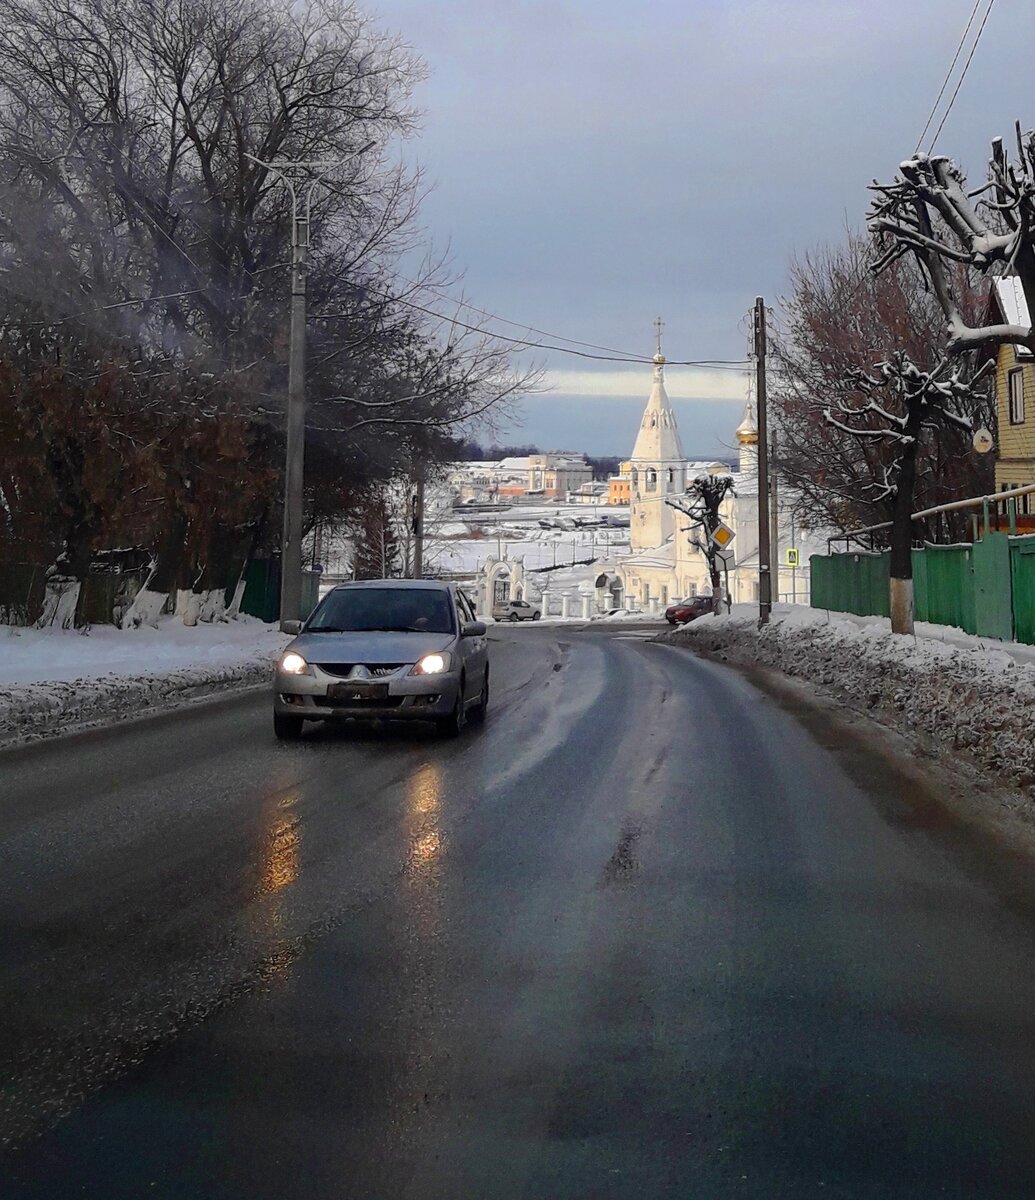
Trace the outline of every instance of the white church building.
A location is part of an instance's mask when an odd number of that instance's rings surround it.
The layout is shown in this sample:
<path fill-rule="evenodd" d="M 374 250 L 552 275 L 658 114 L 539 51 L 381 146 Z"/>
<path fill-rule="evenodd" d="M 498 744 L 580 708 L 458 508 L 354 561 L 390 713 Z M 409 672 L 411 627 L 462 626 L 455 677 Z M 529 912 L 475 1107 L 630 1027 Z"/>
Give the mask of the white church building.
<path fill-rule="evenodd" d="M 740 455 L 736 472 L 721 461 L 688 461 L 684 454 L 675 417 L 665 387 L 665 358 L 660 349 L 654 358 L 653 383 L 630 460 L 630 554 L 612 565 L 622 585 L 625 606 L 657 611 L 682 598 L 712 592 L 706 557 L 693 543 L 702 531 L 692 528 L 690 519 L 665 501 L 685 495 L 688 485 L 701 474 L 732 475 L 734 492 L 725 498 L 719 514 L 735 533 L 728 557 L 724 583 L 733 603 L 758 601 L 758 430 L 750 398 L 736 436 Z M 809 603 L 808 554 L 825 552 L 825 544 L 814 534 L 806 536 L 796 525 L 789 512 L 781 512 L 773 562 L 774 600 Z"/>

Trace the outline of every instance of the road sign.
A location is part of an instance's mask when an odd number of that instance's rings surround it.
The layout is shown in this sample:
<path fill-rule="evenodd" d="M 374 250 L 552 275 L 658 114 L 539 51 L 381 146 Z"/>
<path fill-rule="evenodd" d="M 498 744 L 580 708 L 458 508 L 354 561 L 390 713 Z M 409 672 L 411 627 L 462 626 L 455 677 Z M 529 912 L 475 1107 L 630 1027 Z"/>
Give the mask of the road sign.
<path fill-rule="evenodd" d="M 733 529 L 723 522 L 720 521 L 717 527 L 710 535 L 710 540 L 713 546 L 720 550 L 725 550 L 729 548 L 735 537 L 735 533 Z"/>
<path fill-rule="evenodd" d="M 978 453 L 983 454 L 987 453 L 993 448 L 994 442 L 991 433 L 985 428 L 981 428 L 976 430 L 973 436 L 973 444 L 974 448 Z"/>
<path fill-rule="evenodd" d="M 799 566 L 799 551 L 795 548 L 786 548 L 786 565 L 789 567 L 795 567 Z"/>

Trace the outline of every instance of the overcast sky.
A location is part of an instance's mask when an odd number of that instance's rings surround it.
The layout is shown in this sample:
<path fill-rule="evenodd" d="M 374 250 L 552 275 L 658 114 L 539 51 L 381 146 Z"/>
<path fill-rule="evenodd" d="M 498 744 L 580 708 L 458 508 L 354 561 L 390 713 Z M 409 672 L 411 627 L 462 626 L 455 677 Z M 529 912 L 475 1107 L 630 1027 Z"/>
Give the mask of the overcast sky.
<path fill-rule="evenodd" d="M 449 245 L 468 298 L 483 308 L 565 336 L 641 353 L 653 352 L 651 321 L 659 314 L 666 320 L 665 351 L 670 359 L 741 358 L 745 352 L 744 316 L 758 293 L 773 301 L 786 289 L 789 258 L 862 222 L 872 177 L 888 180 L 915 145 L 972 9 L 972 0 L 512 0 L 373 0 L 365 6 L 420 52 L 431 73 L 416 95 L 425 113 L 423 132 L 408 148 L 436 185 L 423 214 L 436 245 Z M 1035 95 L 1030 64 L 1035 18 L 1032 0 L 997 0 L 937 149 L 958 159 L 974 179 L 983 178 L 990 136 L 1011 134 L 1013 120 L 1035 125 Z M 628 453 L 650 385 L 649 369 L 626 371 L 550 353 L 542 356 L 553 391 L 523 402 L 523 423 L 509 429 L 510 439 L 597 453 Z M 740 415 L 742 388 L 738 376 L 671 367 L 668 378 L 687 452 L 704 456 L 728 447 Z"/>

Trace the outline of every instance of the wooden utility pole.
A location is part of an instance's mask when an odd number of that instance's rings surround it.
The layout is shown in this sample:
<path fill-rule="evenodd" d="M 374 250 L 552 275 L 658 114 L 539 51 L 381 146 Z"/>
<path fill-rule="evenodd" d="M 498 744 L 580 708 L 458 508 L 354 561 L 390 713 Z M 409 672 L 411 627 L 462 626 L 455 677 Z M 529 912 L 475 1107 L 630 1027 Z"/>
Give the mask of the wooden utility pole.
<path fill-rule="evenodd" d="M 326 173 L 341 166 L 344 161 L 320 162 L 279 160 L 268 162 L 246 153 L 247 157 L 285 185 L 291 200 L 290 328 L 289 337 L 286 443 L 279 620 L 283 631 L 285 622 L 295 622 L 307 616 L 302 610 L 302 553 L 304 486 L 304 457 L 306 418 L 305 365 L 307 254 L 310 243 L 312 202 L 314 193 Z M 346 158 L 352 158 L 372 148 L 376 144 L 372 141 Z"/>
<path fill-rule="evenodd" d="M 778 603 L 780 599 L 780 546 L 778 492 L 778 474 L 776 469 L 777 449 L 777 436 L 775 430 L 771 440 L 772 461 L 766 465 L 773 467 L 772 476 L 769 482 L 770 500 L 771 545 L 770 550 L 771 555 L 772 601 Z"/>
<path fill-rule="evenodd" d="M 754 346 L 756 365 L 756 390 L 758 437 L 758 510 L 759 532 L 759 626 L 767 624 L 770 617 L 772 601 L 768 453 L 766 378 L 766 318 L 764 298 L 757 297 L 754 309 Z"/>

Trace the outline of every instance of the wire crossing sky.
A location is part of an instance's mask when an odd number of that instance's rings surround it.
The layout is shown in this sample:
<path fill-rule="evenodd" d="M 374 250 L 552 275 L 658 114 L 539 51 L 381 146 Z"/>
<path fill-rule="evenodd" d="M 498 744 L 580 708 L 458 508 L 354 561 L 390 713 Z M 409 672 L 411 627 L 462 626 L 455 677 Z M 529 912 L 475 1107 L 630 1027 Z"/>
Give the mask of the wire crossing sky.
<path fill-rule="evenodd" d="M 862 228 L 870 180 L 891 178 L 928 121 L 925 137 L 947 115 L 935 148 L 956 158 L 974 179 L 983 177 L 992 136 L 1011 135 L 1015 119 L 1035 126 L 1028 57 L 1035 23 L 1028 0 L 944 0 L 693 0 L 563 0 L 377 0 L 371 11 L 423 54 L 431 73 L 415 97 L 425 114 L 422 134 L 403 149 L 435 183 L 422 215 L 430 233 L 464 277 L 448 294 L 477 308 L 458 314 L 478 326 L 487 312 L 513 323 L 495 326 L 510 336 L 545 342 L 540 331 L 558 331 L 567 346 L 603 353 L 606 346 L 649 359 L 656 315 L 664 318 L 666 357 L 681 361 L 740 361 L 746 352 L 740 321 L 757 294 L 775 306 L 786 285 L 788 260 L 821 242 L 840 241 L 846 226 Z M 604 453 L 627 453 L 650 385 L 649 368 L 533 351 L 548 366 L 552 394 L 526 400 L 524 425 L 508 431 L 511 440 Z M 672 366 L 666 379 L 688 453 L 711 455 L 731 445 L 744 393 L 741 372 Z M 447 299 L 427 307 L 454 313 Z"/>

